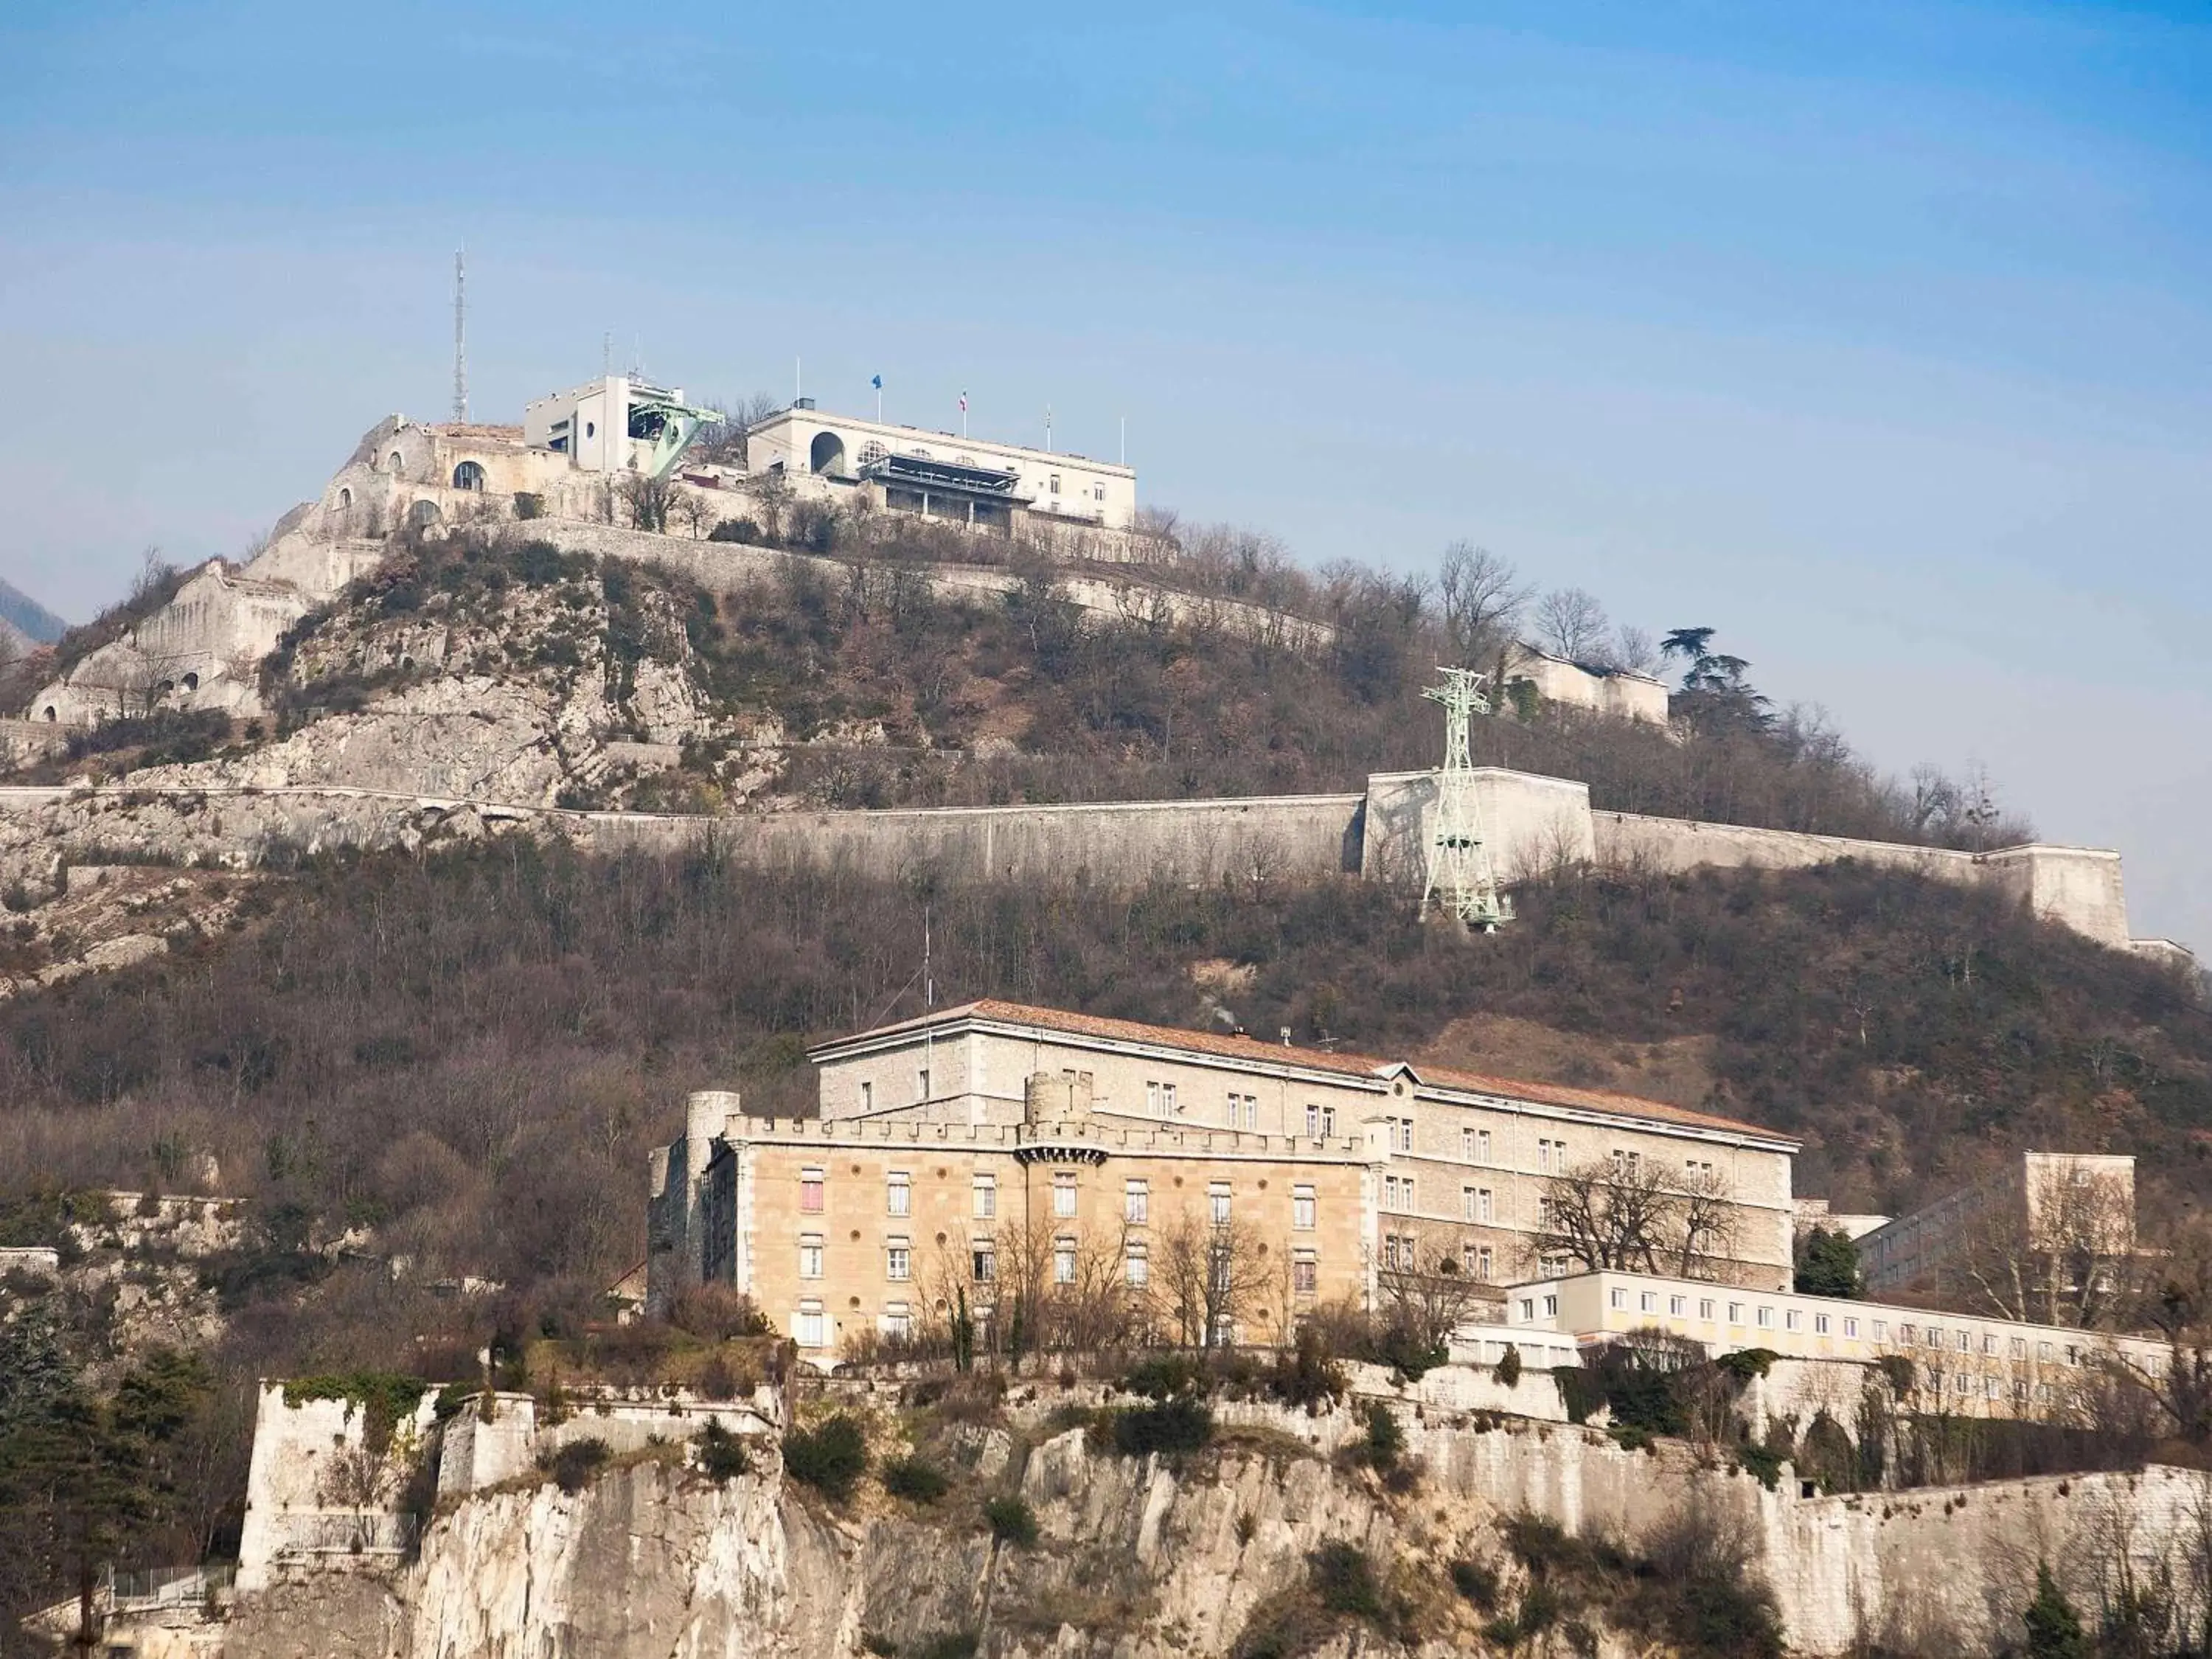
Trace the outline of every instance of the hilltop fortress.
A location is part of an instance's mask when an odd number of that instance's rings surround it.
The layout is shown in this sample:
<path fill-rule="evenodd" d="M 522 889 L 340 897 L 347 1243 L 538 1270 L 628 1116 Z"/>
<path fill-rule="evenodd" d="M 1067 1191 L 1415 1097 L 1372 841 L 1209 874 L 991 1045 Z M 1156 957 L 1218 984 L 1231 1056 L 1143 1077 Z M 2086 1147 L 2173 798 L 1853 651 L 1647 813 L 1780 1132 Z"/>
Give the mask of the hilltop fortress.
<path fill-rule="evenodd" d="M 823 413 L 805 399 L 736 432 L 675 390 L 610 375 L 532 403 L 520 426 L 426 424 L 393 415 L 370 429 L 315 500 L 291 509 L 242 568 L 215 560 L 187 578 L 171 602 L 70 665 L 22 711 L 33 727 L 80 727 L 164 708 L 262 714 L 261 666 L 295 624 L 382 564 L 396 532 L 488 531 L 677 572 L 713 592 L 733 593 L 805 563 L 839 574 L 837 559 L 763 545 L 763 521 L 812 507 L 925 519 L 978 550 L 973 562 L 933 562 L 922 576 L 940 597 L 967 604 L 998 604 L 1019 580 L 990 541 L 1012 539 L 1055 560 L 1064 600 L 1100 617 L 1184 622 L 1300 648 L 1328 643 L 1326 623 L 1162 586 L 1146 568 L 1173 552 L 1142 527 L 1133 471 L 1115 464 Z M 777 811 L 709 816 L 563 811 L 556 773 L 540 766 L 439 765 L 445 733 L 495 718 L 503 694 L 496 681 L 458 679 L 387 714 L 374 741 L 340 740 L 314 769 L 249 763 L 158 768 L 115 787 L 9 790 L 16 841 L 82 861 L 112 854 L 251 866 L 274 847 L 417 845 L 446 830 L 528 826 L 607 849 L 714 844 L 730 856 L 782 863 L 841 863 L 885 875 L 928 866 L 967 878 L 1077 878 L 1108 884 L 1356 875 L 1419 886 L 1436 793 L 1434 773 L 1377 774 L 1356 794 L 867 811 Z M 1485 833 L 1506 880 L 1566 866 L 1799 868 L 1846 858 L 1996 890 L 2113 949 L 2186 962 L 2183 946 L 2130 935 L 2118 852 L 2037 843 L 1976 853 L 1593 810 L 1585 783 L 1489 768 L 1476 775 Z M 1667 690 L 1651 677 L 1569 661 L 1524 647 L 1508 667 L 1538 698 L 1623 720 L 1665 723 Z M 680 708 L 647 723 L 646 742 L 599 744 L 672 758 L 687 731 Z"/>

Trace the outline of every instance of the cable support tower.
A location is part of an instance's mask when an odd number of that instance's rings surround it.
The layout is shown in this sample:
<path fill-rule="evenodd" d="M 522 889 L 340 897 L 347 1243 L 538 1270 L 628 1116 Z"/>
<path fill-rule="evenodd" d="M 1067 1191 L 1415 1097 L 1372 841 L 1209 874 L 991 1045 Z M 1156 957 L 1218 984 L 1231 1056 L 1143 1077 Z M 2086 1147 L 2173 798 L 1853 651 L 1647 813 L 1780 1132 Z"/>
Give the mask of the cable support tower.
<path fill-rule="evenodd" d="M 1462 667 L 1441 668 L 1444 684 L 1424 690 L 1422 696 L 1442 704 L 1446 713 L 1445 756 L 1438 775 L 1433 836 L 1430 848 L 1422 908 L 1425 916 L 1435 909 L 1485 933 L 1492 933 L 1514 918 L 1510 900 L 1501 893 L 1486 836 L 1470 755 L 1469 738 L 1472 716 L 1489 714 L 1492 705 L 1483 689 L 1486 675 Z"/>

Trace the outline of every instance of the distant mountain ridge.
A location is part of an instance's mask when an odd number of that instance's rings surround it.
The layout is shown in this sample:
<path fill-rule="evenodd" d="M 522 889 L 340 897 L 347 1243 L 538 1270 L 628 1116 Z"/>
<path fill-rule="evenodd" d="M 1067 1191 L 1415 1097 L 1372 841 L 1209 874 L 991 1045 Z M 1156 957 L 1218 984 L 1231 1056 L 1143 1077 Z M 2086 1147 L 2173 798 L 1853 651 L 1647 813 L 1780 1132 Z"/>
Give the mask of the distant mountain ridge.
<path fill-rule="evenodd" d="M 0 618 L 35 644 L 52 644 L 58 640 L 70 626 L 65 620 L 4 580 L 0 580 Z"/>

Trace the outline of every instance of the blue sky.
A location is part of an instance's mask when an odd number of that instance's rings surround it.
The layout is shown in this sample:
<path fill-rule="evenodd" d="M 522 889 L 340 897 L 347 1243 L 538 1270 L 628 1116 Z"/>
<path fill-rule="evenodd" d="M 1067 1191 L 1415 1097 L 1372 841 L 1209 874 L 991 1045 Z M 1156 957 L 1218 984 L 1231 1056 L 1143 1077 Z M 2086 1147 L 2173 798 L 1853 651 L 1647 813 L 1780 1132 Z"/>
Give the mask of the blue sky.
<path fill-rule="evenodd" d="M 115 594 L 149 543 L 179 559 L 230 554 L 323 480 L 382 413 L 441 414 L 448 401 L 450 251 L 470 246 L 473 406 L 488 419 L 597 370 L 603 337 L 696 394 L 787 393 L 799 356 L 810 394 L 860 409 L 879 371 L 892 417 L 948 426 L 965 388 L 977 432 L 1036 441 L 1049 404 L 1061 446 L 1111 456 L 1122 418 L 1146 499 L 1274 531 L 1304 555 L 1417 565 L 1467 536 L 1649 628 L 1713 624 L 1777 699 L 1818 703 L 1884 767 L 1982 761 L 2049 838 L 2122 848 L 2136 928 L 2212 947 L 2212 15 L 2200 6 L 1723 3 L 1170 9 L 708 8 L 691 17 L 562 6 L 16 3 L 0 24 L 0 574 L 76 617 Z"/>

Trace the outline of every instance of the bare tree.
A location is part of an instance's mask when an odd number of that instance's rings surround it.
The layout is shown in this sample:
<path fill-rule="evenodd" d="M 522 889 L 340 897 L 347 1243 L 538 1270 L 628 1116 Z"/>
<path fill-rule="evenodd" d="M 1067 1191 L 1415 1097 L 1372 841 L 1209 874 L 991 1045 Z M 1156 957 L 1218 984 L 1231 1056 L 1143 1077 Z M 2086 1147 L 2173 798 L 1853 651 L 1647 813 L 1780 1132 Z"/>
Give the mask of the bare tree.
<path fill-rule="evenodd" d="M 1592 1268 L 1658 1273 L 1671 1271 L 1685 1277 L 1717 1278 L 1735 1247 L 1741 1213 L 1726 1178 L 1715 1171 L 1692 1170 L 1678 1176 L 1660 1158 L 1620 1152 L 1588 1161 L 1544 1181 L 1540 1222 L 1531 1245 L 1539 1257 L 1566 1255 Z"/>
<path fill-rule="evenodd" d="M 1401 1234 L 1395 1259 L 1387 1255 L 1376 1278 L 1380 1312 L 1385 1324 L 1408 1339 L 1413 1347 L 1431 1352 L 1446 1349 L 1457 1329 L 1486 1298 L 1486 1287 L 1464 1270 L 1456 1253 L 1456 1235 L 1442 1230 L 1428 1229 Z"/>
<path fill-rule="evenodd" d="M 1238 1324 L 1261 1306 L 1271 1284 L 1261 1238 L 1249 1224 L 1237 1220 L 1212 1222 L 1188 1211 L 1157 1235 L 1150 1270 L 1151 1286 L 1163 1326 L 1174 1329 L 1182 1346 L 1195 1349 L 1231 1346 Z"/>
<path fill-rule="evenodd" d="M 1656 1274 L 1674 1233 L 1674 1203 L 1657 1161 L 1626 1155 L 1591 1159 L 1546 1180 L 1533 1247 L 1540 1256 L 1568 1255 L 1592 1269 L 1638 1271 Z"/>
<path fill-rule="evenodd" d="M 1741 1211 L 1728 1178 L 1715 1168 L 1703 1167 L 1686 1171 L 1674 1194 L 1676 1239 L 1674 1267 L 1679 1277 L 1701 1279 L 1718 1278 L 1724 1263 L 1736 1255 Z"/>
<path fill-rule="evenodd" d="M 1656 676 L 1662 660 L 1656 639 L 1649 630 L 1623 623 L 1616 628 L 1611 639 L 1600 653 L 1606 665 L 1620 670 L 1641 674 Z"/>
<path fill-rule="evenodd" d="M 779 400 L 767 392 L 759 392 L 733 404 L 717 399 L 705 404 L 717 417 L 702 428 L 694 441 L 693 451 L 706 461 L 743 466 L 748 463 L 747 436 L 750 428 L 784 407 Z"/>
<path fill-rule="evenodd" d="M 1975 1308 L 2008 1320 L 2087 1328 L 2106 1326 L 2131 1297 L 2137 1264 L 2132 1184 L 2116 1173 L 2061 1160 L 2026 1165 L 2016 1206 L 1994 1190 L 1964 1232 L 1964 1243 L 1942 1265 L 1947 1290 Z"/>
<path fill-rule="evenodd" d="M 1537 602 L 1534 617 L 1541 641 L 1558 656 L 1572 660 L 1585 660 L 1602 652 L 1609 627 L 1602 605 L 1593 595 L 1577 587 L 1551 591 Z"/>
<path fill-rule="evenodd" d="M 793 494 L 790 482 L 780 472 L 768 472 L 750 479 L 744 486 L 755 504 L 765 540 L 772 544 L 782 541 L 785 520 L 793 504 Z"/>
<path fill-rule="evenodd" d="M 640 472 L 625 475 L 618 487 L 620 496 L 628 508 L 633 528 L 658 534 L 665 534 L 670 511 L 676 503 L 680 491 L 672 478 Z"/>
<path fill-rule="evenodd" d="M 1439 564 L 1438 587 L 1448 645 L 1455 664 L 1470 666 L 1492 661 L 1510 644 L 1512 630 L 1528 602 L 1530 592 L 1510 562 L 1462 539 L 1447 545 Z"/>

